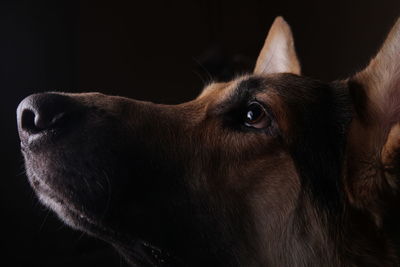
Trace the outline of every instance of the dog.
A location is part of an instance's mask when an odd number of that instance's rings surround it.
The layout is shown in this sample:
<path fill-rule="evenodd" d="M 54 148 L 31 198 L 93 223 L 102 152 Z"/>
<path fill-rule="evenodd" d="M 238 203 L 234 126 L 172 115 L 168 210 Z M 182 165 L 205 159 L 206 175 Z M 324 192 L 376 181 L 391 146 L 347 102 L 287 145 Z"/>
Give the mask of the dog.
<path fill-rule="evenodd" d="M 365 69 L 347 79 L 327 83 L 301 76 L 301 68 L 295 50 L 291 29 L 282 17 L 277 17 L 271 27 L 252 73 L 238 77 L 230 81 L 208 84 L 196 99 L 179 105 L 165 105 L 94 93 L 45 93 L 28 96 L 17 107 L 17 123 L 28 179 L 41 202 L 52 210 L 68 225 L 111 243 L 134 266 L 399 266 L 398 233 L 400 118 L 400 19 L 394 26 L 380 50 Z"/>

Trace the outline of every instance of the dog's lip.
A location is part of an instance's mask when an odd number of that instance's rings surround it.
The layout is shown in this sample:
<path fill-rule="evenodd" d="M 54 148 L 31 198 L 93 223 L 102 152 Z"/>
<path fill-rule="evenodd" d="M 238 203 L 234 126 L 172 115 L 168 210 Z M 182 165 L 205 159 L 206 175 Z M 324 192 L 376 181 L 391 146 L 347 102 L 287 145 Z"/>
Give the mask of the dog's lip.
<path fill-rule="evenodd" d="M 183 265 L 180 259 L 173 256 L 165 250 L 150 243 L 146 241 L 139 239 L 134 238 L 131 240 L 127 240 L 125 243 L 134 244 L 133 248 L 130 247 L 131 255 L 134 259 L 136 265 L 145 267 L 149 266 L 154 267 L 164 267 L 173 266 L 178 267 Z M 81 224 L 85 224 L 85 230 L 98 237 L 104 240 L 108 240 L 111 244 L 117 244 L 127 238 L 118 232 L 112 229 L 95 222 L 96 221 L 87 216 L 83 213 L 70 207 L 66 207 L 70 214 L 77 218 Z M 88 225 L 91 229 L 87 229 Z"/>
<path fill-rule="evenodd" d="M 146 241 L 140 239 L 136 239 L 133 246 L 127 247 L 119 247 L 125 254 L 129 255 L 129 258 L 133 259 L 133 263 L 137 266 L 145 266 L 143 267 L 151 266 L 166 267 L 173 266 L 177 267 L 181 266 L 185 266 L 182 260 L 172 255 L 165 250 Z"/>
<path fill-rule="evenodd" d="M 94 220 L 90 219 L 85 213 L 80 211 L 71 205 L 70 202 L 65 200 L 56 193 L 53 188 L 35 174 L 31 174 L 32 178 L 32 182 L 35 190 L 38 194 L 40 196 L 44 196 L 48 198 L 53 202 L 54 202 L 61 206 L 67 211 L 69 215 L 73 215 L 75 218 L 84 219 L 89 223 L 94 224 Z"/>
<path fill-rule="evenodd" d="M 133 239 L 134 248 L 129 248 L 131 255 L 134 259 L 136 264 L 143 267 L 152 266 L 164 267 L 173 266 L 178 267 L 183 265 L 180 259 L 173 256 L 165 250 L 146 241 L 139 239 Z M 119 243 L 126 238 L 118 232 L 115 231 L 98 223 L 82 212 L 68 205 L 65 205 L 65 201 L 61 200 L 53 195 L 48 197 L 50 197 L 62 205 L 68 211 L 69 215 L 75 218 L 79 224 L 83 224 L 84 229 L 93 235 L 97 236 L 104 240 L 108 240 L 110 242 L 115 244 Z M 128 240 L 126 243 L 132 244 L 132 241 Z"/>
<path fill-rule="evenodd" d="M 20 144 L 21 150 L 25 151 L 28 150 L 29 150 L 29 148 L 35 145 L 35 143 L 41 142 L 40 141 L 40 139 L 44 139 L 44 133 L 35 133 L 37 134 L 29 135 L 27 138 L 23 139 L 21 138 Z"/>
<path fill-rule="evenodd" d="M 26 143 L 21 141 L 20 142 L 20 147 L 22 151 L 26 151 L 27 147 L 26 149 Z"/>
<path fill-rule="evenodd" d="M 38 133 L 31 134 L 27 136 L 23 137 L 20 134 L 20 147 L 23 152 L 26 152 L 34 150 L 40 147 L 45 145 L 47 143 L 52 140 L 55 140 L 61 133 L 62 132 L 56 129 L 47 129 L 49 130 L 45 130 Z"/>

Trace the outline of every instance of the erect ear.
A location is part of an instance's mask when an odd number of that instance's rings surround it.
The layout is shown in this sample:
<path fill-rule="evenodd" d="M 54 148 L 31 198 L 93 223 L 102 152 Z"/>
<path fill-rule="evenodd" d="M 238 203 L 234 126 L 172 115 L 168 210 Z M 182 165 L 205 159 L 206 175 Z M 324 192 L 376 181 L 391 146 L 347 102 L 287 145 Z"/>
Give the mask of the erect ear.
<path fill-rule="evenodd" d="M 375 57 L 371 60 L 369 65 L 365 69 L 354 76 L 351 81 L 361 85 L 368 99 L 375 108 L 383 112 L 384 116 L 387 120 L 386 123 L 391 123 L 399 120 L 400 116 L 399 110 L 400 98 L 400 18 L 393 27 L 380 50 Z"/>
<path fill-rule="evenodd" d="M 277 17 L 274 21 L 270 29 L 262 49 L 258 57 L 254 71 L 255 74 L 264 75 L 262 74 L 281 73 L 291 73 L 300 75 L 301 71 L 300 65 L 296 53 L 292 33 L 290 27 L 282 17 Z"/>
<path fill-rule="evenodd" d="M 400 18 L 392 29 L 380 50 L 365 69 L 355 75 L 348 80 L 349 90 L 354 106 L 355 116 L 349 128 L 348 142 L 349 174 L 350 184 L 348 188 L 354 199 L 358 199 L 359 205 L 363 206 L 374 205 L 371 201 L 376 203 L 382 201 L 381 197 L 388 192 L 382 192 L 386 187 L 392 190 L 399 185 L 400 175 L 399 169 L 400 147 Z"/>
<path fill-rule="evenodd" d="M 399 128 L 396 125 L 400 123 L 400 18 L 393 27 L 380 50 L 365 69 L 357 74 L 349 80 L 349 89 L 354 101 L 357 118 L 361 123 L 367 126 L 377 133 L 375 144 L 385 142 L 385 151 L 381 154 L 383 163 L 389 158 L 387 154 L 391 154 L 396 150 L 400 148 L 400 135 L 388 134 L 394 127 Z M 399 140 L 387 140 L 395 138 Z"/>

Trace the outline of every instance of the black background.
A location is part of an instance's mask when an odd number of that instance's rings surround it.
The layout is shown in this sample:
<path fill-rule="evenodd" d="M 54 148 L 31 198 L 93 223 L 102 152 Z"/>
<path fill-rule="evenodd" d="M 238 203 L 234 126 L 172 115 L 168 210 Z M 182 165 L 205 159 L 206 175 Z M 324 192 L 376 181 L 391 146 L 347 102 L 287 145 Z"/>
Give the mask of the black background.
<path fill-rule="evenodd" d="M 19 143 L 16 131 L 15 110 L 19 102 L 30 93 L 53 90 L 78 92 L 94 91 L 171 104 L 186 101 L 196 96 L 209 78 L 204 68 L 208 68 L 213 76 L 213 67 L 231 63 L 233 58 L 254 61 L 275 15 L 283 15 L 292 27 L 304 74 L 327 81 L 346 77 L 363 67 L 379 47 L 389 29 L 400 14 L 400 0 L 374 1 L 274 1 L 262 0 L 240 1 L 218 0 L 190 1 L 79 1 L 4 1 L 0 1 L 0 87 L 1 149 L 0 218 L 1 266 L 125 266 L 124 262 L 110 246 L 66 227 L 58 219 L 39 204 L 27 183 L 19 150 Z M 205 58 L 220 59 L 213 65 L 207 65 Z"/>

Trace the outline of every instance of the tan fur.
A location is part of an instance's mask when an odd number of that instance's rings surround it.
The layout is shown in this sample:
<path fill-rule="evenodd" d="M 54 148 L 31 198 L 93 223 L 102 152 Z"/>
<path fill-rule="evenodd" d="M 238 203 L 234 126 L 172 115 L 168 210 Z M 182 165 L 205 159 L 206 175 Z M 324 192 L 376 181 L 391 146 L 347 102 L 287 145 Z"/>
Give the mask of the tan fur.
<path fill-rule="evenodd" d="M 292 33 L 290 27 L 282 17 L 277 17 L 273 23 L 258 58 L 254 72 L 256 74 L 287 73 L 291 73 L 300 75 L 301 71 L 300 64 L 297 58 Z"/>
<path fill-rule="evenodd" d="M 397 124 L 393 126 L 388 135 L 387 140 L 382 150 L 381 156 L 383 165 L 390 165 L 394 161 L 394 157 L 397 156 L 398 150 L 400 147 L 400 124 Z"/>
<path fill-rule="evenodd" d="M 400 21 L 399 19 L 390 32 L 381 49 L 366 68 L 350 79 L 349 83 L 355 110 L 355 116 L 349 128 L 347 153 L 348 161 L 345 183 L 349 192 L 348 196 L 352 203 L 360 208 L 369 210 L 379 225 L 383 203 L 382 196 L 388 193 L 395 185 L 392 175 L 386 175 L 382 170 L 382 166 L 392 166 L 397 156 L 396 152 L 400 147 L 400 130 L 399 126 L 400 118 Z"/>
<path fill-rule="evenodd" d="M 399 111 L 400 97 L 400 18 L 393 27 L 379 52 L 371 61 L 367 68 L 355 76 L 354 79 L 358 81 L 365 86 L 369 100 L 372 101 L 381 112 L 393 112 L 394 110 Z"/>
<path fill-rule="evenodd" d="M 194 100 L 178 105 L 165 105 L 93 93 L 80 94 L 50 93 L 32 95 L 20 103 L 18 110 L 18 126 L 29 180 L 42 202 L 51 208 L 69 225 L 110 242 L 135 266 L 356 266 L 399 266 L 399 258 L 393 246 L 400 239 L 389 225 L 397 225 L 399 195 L 397 191 L 400 177 L 400 94 L 399 90 L 400 22 L 395 25 L 382 49 L 366 69 L 348 80 L 328 83 L 301 76 L 290 26 L 279 16 L 272 26 L 259 57 L 253 74 L 246 75 L 225 83 L 212 83 Z M 251 123 L 254 114 L 263 124 Z M 140 265 L 144 259 L 149 263 Z"/>

